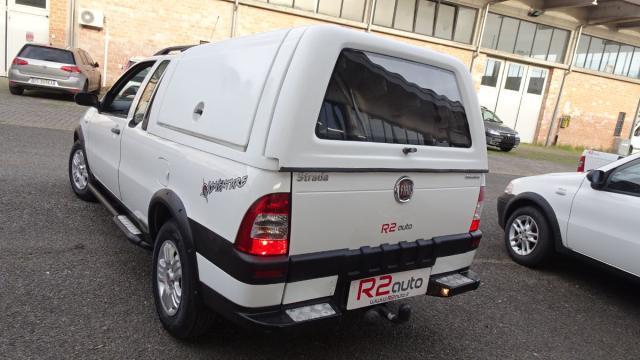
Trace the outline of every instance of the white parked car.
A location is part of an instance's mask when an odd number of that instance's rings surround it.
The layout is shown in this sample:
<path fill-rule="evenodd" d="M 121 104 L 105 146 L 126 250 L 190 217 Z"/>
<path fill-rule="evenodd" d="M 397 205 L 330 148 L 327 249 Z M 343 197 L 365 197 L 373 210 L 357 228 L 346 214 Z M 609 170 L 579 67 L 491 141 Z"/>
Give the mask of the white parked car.
<path fill-rule="evenodd" d="M 153 293 L 159 318 L 168 331 L 179 338 L 203 333 L 215 313 L 243 325 L 271 329 L 334 321 L 347 311 L 371 307 L 389 319 L 407 319 L 410 310 L 406 305 L 397 313 L 379 304 L 425 294 L 446 297 L 478 288 L 479 281 L 469 270 L 481 237 L 479 226 L 487 162 L 484 128 L 472 80 L 464 64 L 449 56 L 364 33 L 327 25 L 278 31 L 194 47 L 174 55 L 159 55 L 132 65 L 101 100 L 86 92 L 75 96 L 79 104 L 91 106 L 79 123 L 68 163 L 72 190 L 84 200 L 99 200 L 112 212 L 115 222 L 133 243 L 153 249 Z M 136 92 L 124 94 L 133 82 L 141 82 Z"/>
<path fill-rule="evenodd" d="M 636 276 L 640 276 L 640 238 L 637 227 L 640 211 L 640 154 L 635 154 L 586 173 L 567 173 L 551 174 L 521 178 L 512 181 L 498 200 L 499 223 L 505 230 L 505 242 L 508 253 L 516 262 L 528 266 L 536 266 L 547 260 L 554 251 L 582 255 Z"/>

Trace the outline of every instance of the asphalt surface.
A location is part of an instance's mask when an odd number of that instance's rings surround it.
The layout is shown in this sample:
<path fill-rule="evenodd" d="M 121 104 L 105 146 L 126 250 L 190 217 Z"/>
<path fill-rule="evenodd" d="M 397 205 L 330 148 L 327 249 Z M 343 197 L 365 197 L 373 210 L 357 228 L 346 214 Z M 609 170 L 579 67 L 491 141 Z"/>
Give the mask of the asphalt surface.
<path fill-rule="evenodd" d="M 368 322 L 357 316 L 347 316 L 338 328 L 294 335 L 257 335 L 243 332 L 222 321 L 208 335 L 193 341 L 176 341 L 164 331 L 155 314 L 150 283 L 151 253 L 129 244 L 100 205 L 81 201 L 72 194 L 67 177 L 67 159 L 72 140 L 71 126 L 83 110 L 65 98 L 48 99 L 43 95 L 20 97 L 9 96 L 4 83 L 0 82 L 0 357 L 10 359 L 33 358 L 124 358 L 281 359 L 286 358 L 331 359 L 636 359 L 640 357 L 640 285 L 576 260 L 561 257 L 544 269 L 532 270 L 515 264 L 509 260 L 503 245 L 502 230 L 498 227 L 495 200 L 513 175 L 489 173 L 487 198 L 481 226 L 484 236 L 473 268 L 484 281 L 479 290 L 449 299 L 426 297 L 412 299 L 413 315 L 409 323 L 397 325 L 382 321 Z"/>

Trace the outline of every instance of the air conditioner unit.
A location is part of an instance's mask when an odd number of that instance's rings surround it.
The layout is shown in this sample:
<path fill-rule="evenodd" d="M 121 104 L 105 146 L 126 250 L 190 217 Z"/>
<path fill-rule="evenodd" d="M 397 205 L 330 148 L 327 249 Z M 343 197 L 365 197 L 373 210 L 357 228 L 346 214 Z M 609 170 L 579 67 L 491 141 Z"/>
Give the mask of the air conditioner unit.
<path fill-rule="evenodd" d="M 104 13 L 101 11 L 80 8 L 78 14 L 78 23 L 83 26 L 98 28 L 103 28 L 104 24 Z"/>

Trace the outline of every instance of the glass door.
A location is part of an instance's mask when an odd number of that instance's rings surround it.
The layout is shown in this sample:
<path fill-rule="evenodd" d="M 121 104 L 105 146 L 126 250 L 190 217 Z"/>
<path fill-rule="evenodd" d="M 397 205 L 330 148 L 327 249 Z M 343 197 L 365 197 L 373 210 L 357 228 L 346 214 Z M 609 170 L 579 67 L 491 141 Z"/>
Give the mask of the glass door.
<path fill-rule="evenodd" d="M 500 117 L 506 126 L 514 128 L 516 124 L 521 100 L 524 88 L 526 69 L 526 65 L 510 62 L 506 62 L 506 66 L 499 92 L 495 113 Z"/>

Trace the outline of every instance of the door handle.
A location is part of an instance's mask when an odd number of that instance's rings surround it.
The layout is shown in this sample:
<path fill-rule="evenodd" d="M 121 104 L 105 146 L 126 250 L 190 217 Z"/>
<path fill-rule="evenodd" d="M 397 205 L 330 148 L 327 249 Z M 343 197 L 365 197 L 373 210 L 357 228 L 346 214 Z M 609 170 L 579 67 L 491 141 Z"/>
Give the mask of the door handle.
<path fill-rule="evenodd" d="M 119 128 L 115 127 L 113 128 L 111 128 L 111 132 L 117 135 L 119 135 L 121 132 Z"/>

